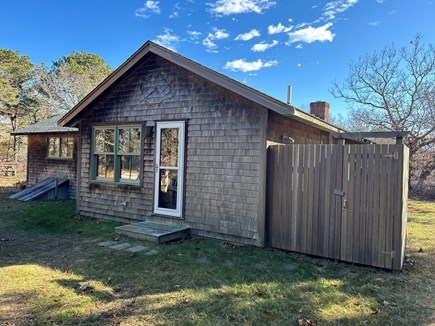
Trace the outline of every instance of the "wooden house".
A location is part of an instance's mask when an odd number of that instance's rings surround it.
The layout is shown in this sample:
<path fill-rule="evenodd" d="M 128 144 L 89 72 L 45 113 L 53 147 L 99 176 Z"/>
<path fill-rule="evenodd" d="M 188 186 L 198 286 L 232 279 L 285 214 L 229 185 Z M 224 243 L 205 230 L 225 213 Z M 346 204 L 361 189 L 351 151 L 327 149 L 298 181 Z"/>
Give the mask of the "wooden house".
<path fill-rule="evenodd" d="M 60 126 L 79 129 L 77 164 L 77 212 L 82 216 L 123 222 L 146 221 L 189 227 L 192 234 L 263 246 L 265 239 L 267 145 L 271 143 L 288 143 L 317 144 L 334 142 L 331 133 L 342 131 L 322 119 L 277 100 L 152 42 L 147 42 L 67 114 L 59 120 Z M 314 113 L 327 118 L 328 104 L 316 101 L 313 105 Z"/>
<path fill-rule="evenodd" d="M 27 157 L 27 167 L 26 184 L 30 186 L 48 178 L 60 178 L 69 180 L 68 191 L 70 198 L 75 198 L 76 189 L 77 161 L 78 128 L 73 127 L 62 127 L 58 125 L 58 121 L 63 115 L 59 115 L 51 118 L 23 128 L 10 134 L 17 136 L 27 136 L 28 140 Z"/>

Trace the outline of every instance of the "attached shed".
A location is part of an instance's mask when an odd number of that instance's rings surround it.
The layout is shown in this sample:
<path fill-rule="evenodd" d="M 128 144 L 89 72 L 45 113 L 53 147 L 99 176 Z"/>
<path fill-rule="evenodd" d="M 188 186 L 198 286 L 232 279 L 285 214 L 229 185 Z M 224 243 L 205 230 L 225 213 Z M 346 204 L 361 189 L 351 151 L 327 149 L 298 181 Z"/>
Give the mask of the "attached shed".
<path fill-rule="evenodd" d="M 61 126 L 79 128 L 77 192 L 77 210 L 80 215 L 94 218 L 128 222 L 147 221 L 190 228 L 194 234 L 261 246 L 265 244 L 266 206 L 266 180 L 267 146 L 272 143 L 330 143 L 334 141 L 331 134 L 342 131 L 328 122 L 275 99 L 152 42 L 147 42 L 74 108 L 59 121 Z"/>
<path fill-rule="evenodd" d="M 48 178 L 59 178 L 69 180 L 68 194 L 70 198 L 75 198 L 77 181 L 77 160 L 78 128 L 72 127 L 63 127 L 58 125 L 58 121 L 63 115 L 58 115 L 46 120 L 25 127 L 11 134 L 15 136 L 28 136 L 27 171 L 26 182 L 27 186 L 31 186 Z"/>

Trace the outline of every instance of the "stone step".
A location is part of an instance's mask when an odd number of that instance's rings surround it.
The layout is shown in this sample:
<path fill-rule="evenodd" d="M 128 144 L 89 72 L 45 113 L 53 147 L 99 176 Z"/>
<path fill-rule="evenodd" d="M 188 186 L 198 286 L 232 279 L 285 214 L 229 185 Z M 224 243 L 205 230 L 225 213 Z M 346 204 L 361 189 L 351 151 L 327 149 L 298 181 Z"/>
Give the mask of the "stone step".
<path fill-rule="evenodd" d="M 155 243 L 163 243 L 174 240 L 187 237 L 191 229 L 187 227 L 182 227 L 157 223 L 144 221 L 115 227 L 115 231 L 116 233 L 125 235 L 132 238 L 144 240 Z"/>

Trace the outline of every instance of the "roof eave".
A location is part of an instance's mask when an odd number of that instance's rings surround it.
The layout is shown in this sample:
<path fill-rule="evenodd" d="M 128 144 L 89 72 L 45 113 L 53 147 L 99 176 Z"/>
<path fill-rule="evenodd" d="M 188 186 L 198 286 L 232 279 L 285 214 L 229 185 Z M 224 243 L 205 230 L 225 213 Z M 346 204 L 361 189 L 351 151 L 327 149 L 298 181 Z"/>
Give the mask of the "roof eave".
<path fill-rule="evenodd" d="M 17 136 L 33 135 L 44 134 L 65 134 L 74 133 L 78 133 L 78 130 L 70 130 L 68 131 L 42 131 L 28 132 L 22 131 L 10 132 L 10 135 Z"/>
<path fill-rule="evenodd" d="M 314 126 L 321 129 L 325 131 L 339 133 L 343 132 L 343 129 L 341 129 L 323 120 L 301 110 L 297 109 L 298 110 L 294 110 L 294 113 L 292 117 L 303 122 L 312 126 Z"/>

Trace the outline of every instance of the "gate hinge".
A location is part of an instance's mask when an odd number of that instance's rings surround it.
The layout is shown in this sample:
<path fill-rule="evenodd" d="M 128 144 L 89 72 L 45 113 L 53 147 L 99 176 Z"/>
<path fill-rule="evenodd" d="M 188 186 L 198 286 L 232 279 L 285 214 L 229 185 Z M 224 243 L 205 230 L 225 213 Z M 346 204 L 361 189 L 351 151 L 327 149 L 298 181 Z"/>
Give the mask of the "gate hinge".
<path fill-rule="evenodd" d="M 396 159 L 394 160 L 397 160 L 399 159 L 399 153 L 397 152 L 396 152 L 389 154 L 385 154 L 384 157 Z"/>

